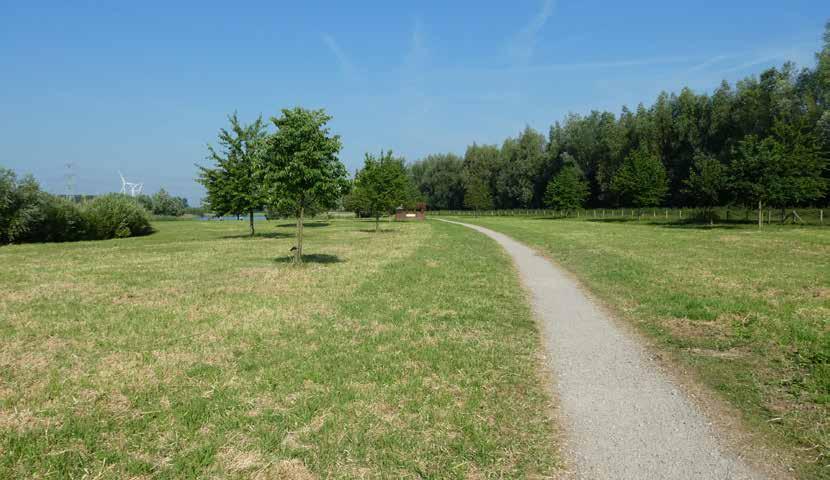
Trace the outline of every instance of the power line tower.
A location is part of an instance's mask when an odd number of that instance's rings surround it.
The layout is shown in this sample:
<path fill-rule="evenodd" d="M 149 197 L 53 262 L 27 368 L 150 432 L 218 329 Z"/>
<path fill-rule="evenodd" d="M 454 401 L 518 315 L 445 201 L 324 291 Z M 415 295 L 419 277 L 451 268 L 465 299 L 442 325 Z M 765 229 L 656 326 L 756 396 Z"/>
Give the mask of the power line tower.
<path fill-rule="evenodd" d="M 74 201 L 75 183 L 76 177 L 74 169 L 75 169 L 75 164 L 72 162 L 66 162 L 65 165 L 65 172 L 64 179 L 65 183 L 66 195 L 67 199 Z"/>

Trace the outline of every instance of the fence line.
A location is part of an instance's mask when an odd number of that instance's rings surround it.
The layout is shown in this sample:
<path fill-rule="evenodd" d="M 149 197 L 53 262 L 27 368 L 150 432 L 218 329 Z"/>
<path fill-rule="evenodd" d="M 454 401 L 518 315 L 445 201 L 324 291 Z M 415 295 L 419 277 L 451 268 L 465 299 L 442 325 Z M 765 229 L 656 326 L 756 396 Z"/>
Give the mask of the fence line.
<path fill-rule="evenodd" d="M 618 219 L 622 221 L 638 220 L 645 221 L 705 221 L 705 210 L 698 208 L 676 207 L 674 208 L 645 208 L 640 210 L 629 208 L 617 208 L 579 209 L 568 211 L 552 209 L 527 209 L 471 210 L 437 210 L 427 211 L 428 216 L 515 216 L 557 218 L 569 218 L 595 220 L 609 220 Z M 830 224 L 830 221 L 825 222 L 825 213 L 823 208 L 794 208 L 778 209 L 769 208 L 762 210 L 763 221 L 768 224 L 787 223 L 814 225 Z M 758 223 L 758 210 L 738 207 L 719 207 L 714 210 L 716 223 Z"/>

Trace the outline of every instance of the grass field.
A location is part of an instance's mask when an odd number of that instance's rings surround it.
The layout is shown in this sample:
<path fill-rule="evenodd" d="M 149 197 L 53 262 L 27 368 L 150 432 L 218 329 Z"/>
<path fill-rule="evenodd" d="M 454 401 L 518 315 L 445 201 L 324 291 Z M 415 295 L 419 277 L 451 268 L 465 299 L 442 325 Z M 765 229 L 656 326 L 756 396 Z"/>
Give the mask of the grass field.
<path fill-rule="evenodd" d="M 682 365 L 691 367 L 697 376 L 743 412 L 749 425 L 792 453 L 804 478 L 830 478 L 830 228 L 768 227 L 760 233 L 753 225 L 715 228 L 613 220 L 600 221 L 510 217 L 462 217 L 462 221 L 479 224 L 510 235 L 541 250 L 582 280 L 592 292 L 620 315 L 638 326 Z"/>
<path fill-rule="evenodd" d="M 389 226 L 395 231 L 372 234 L 369 225 L 352 219 L 307 225 L 306 263 L 300 268 L 288 264 L 293 225 L 261 222 L 257 238 L 246 238 L 244 222 L 156 222 L 157 233 L 147 237 L 110 241 L 0 247 L 0 478 L 477 478 L 545 476 L 558 468 L 552 410 L 539 369 L 538 334 L 523 294 L 508 259 L 492 241 L 463 229 L 434 222 Z"/>

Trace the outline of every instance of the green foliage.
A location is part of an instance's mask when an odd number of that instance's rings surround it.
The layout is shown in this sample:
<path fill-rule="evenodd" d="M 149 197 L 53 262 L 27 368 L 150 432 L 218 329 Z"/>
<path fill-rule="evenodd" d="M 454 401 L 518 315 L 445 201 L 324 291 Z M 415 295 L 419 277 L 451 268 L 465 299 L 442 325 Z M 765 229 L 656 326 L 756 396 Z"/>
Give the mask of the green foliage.
<path fill-rule="evenodd" d="M 59 242 L 76 241 L 95 238 L 90 227 L 90 221 L 84 210 L 79 204 L 64 198 L 41 192 L 38 204 L 39 212 L 37 222 L 33 223 L 25 235 L 20 240 L 24 242 Z"/>
<path fill-rule="evenodd" d="M 266 132 L 264 122 L 260 116 L 253 123 L 246 125 L 239 122 L 236 112 L 228 117 L 230 124 L 230 130 L 220 129 L 218 136 L 219 149 L 208 146 L 209 153 L 208 158 L 214 162 L 215 166 L 211 168 L 198 166 L 200 173 L 198 181 L 207 189 L 206 205 L 217 215 L 236 214 L 247 213 L 251 219 L 250 232 L 254 234 L 253 212 L 265 204 L 265 194 L 262 176 L 263 172 L 260 163 L 262 150 L 265 146 Z"/>
<path fill-rule="evenodd" d="M 406 171 L 403 159 L 394 157 L 391 150 L 376 156 L 366 153 L 363 168 L 356 174 L 353 191 L 350 195 L 350 202 L 355 212 L 365 212 L 376 219 L 376 231 L 380 216 L 391 213 L 395 208 L 413 202 L 414 186 Z"/>
<path fill-rule="evenodd" d="M 84 206 L 84 215 L 89 223 L 92 236 L 97 239 L 123 238 L 125 237 L 145 235 L 152 232 L 148 212 L 133 199 L 121 194 L 107 194 L 96 198 Z"/>
<path fill-rule="evenodd" d="M 694 163 L 689 172 L 689 176 L 684 182 L 686 186 L 686 192 L 693 202 L 694 206 L 703 207 L 708 213 L 714 207 L 722 204 L 723 196 L 728 186 L 728 172 L 726 167 L 713 156 L 703 153 L 699 153 L 695 155 Z M 710 213 L 709 221 L 713 220 Z"/>
<path fill-rule="evenodd" d="M 773 130 L 773 134 L 763 138 L 753 135 L 747 137 L 739 143 L 731 169 L 733 190 L 747 204 L 757 203 L 779 207 L 802 205 L 821 198 L 827 189 L 828 180 L 821 175 L 827 166 L 827 159 L 821 150 L 817 136 L 808 129 L 795 125 L 778 122 Z"/>
<path fill-rule="evenodd" d="M 582 207 L 589 194 L 588 186 L 577 167 L 572 165 L 566 165 L 549 183 L 546 189 L 545 202 L 547 207 L 568 211 Z"/>
<path fill-rule="evenodd" d="M 12 170 L 0 169 L 0 244 L 34 242 L 59 242 L 116 238 L 148 234 L 152 232 L 148 214 L 135 199 L 119 194 L 111 194 L 97 197 L 86 204 L 81 204 L 41 191 L 36 181 L 30 175 L 19 181 Z"/>
<path fill-rule="evenodd" d="M 465 179 L 465 187 L 464 206 L 477 211 L 482 210 L 492 209 L 494 205 L 489 183 L 485 179 L 475 176 L 470 176 Z"/>
<path fill-rule="evenodd" d="M 294 259 L 297 264 L 302 261 L 302 224 L 305 210 L 312 206 L 327 208 L 336 206 L 349 187 L 345 168 L 338 158 L 341 144 L 339 135 L 331 136 L 326 125 L 331 118 L 322 110 L 309 110 L 297 107 L 293 109 L 283 109 L 281 118 L 271 118 L 278 131 L 265 140 L 259 159 L 265 191 L 265 199 L 269 205 L 289 204 L 294 206 L 298 222 L 297 235 L 297 246 Z"/>
<path fill-rule="evenodd" d="M 347 185 L 345 168 L 337 156 L 341 148 L 341 141 L 338 135 L 331 136 L 326 125 L 331 118 L 322 110 L 309 110 L 297 107 L 293 109 L 283 109 L 281 118 L 271 118 L 278 131 L 267 138 L 261 159 L 264 170 L 268 203 L 275 203 L 284 198 L 294 201 L 301 209 L 315 202 L 323 206 L 335 206 Z"/>
<path fill-rule="evenodd" d="M 494 208 L 494 181 L 498 166 L 500 153 L 499 148 L 494 145 L 473 145 L 467 148 L 464 158 L 462 175 L 464 190 L 464 207 L 475 210 L 484 210 Z"/>
<path fill-rule="evenodd" d="M 22 241 L 31 229 L 42 220 L 41 205 L 43 196 L 38 184 L 32 176 L 27 176 L 19 180 L 13 171 L 6 169 L 0 168 L 0 244 L 12 243 Z"/>
<path fill-rule="evenodd" d="M 621 167 L 617 172 L 612 181 L 611 188 L 619 197 L 624 205 L 640 208 L 660 205 L 668 190 L 666 171 L 658 156 L 644 148 L 640 148 L 627 156 Z"/>
<path fill-rule="evenodd" d="M 459 209 L 463 207 L 464 188 L 462 181 L 463 160 L 455 154 L 433 154 L 412 164 L 409 168 L 409 172 L 415 185 L 427 204 L 432 209 Z"/>
<path fill-rule="evenodd" d="M 147 195 L 142 195 L 136 198 L 139 204 L 146 210 L 154 215 L 163 216 L 181 216 L 188 212 L 188 204 L 186 199 L 182 197 L 175 197 L 169 194 L 166 190 L 162 188 L 156 193 L 151 196 Z"/>
<path fill-rule="evenodd" d="M 526 208 L 532 206 L 536 195 L 538 178 L 547 157 L 545 136 L 528 127 L 515 139 L 507 139 L 501 147 L 499 169 L 496 179 L 496 192 L 500 205 L 507 208 Z"/>

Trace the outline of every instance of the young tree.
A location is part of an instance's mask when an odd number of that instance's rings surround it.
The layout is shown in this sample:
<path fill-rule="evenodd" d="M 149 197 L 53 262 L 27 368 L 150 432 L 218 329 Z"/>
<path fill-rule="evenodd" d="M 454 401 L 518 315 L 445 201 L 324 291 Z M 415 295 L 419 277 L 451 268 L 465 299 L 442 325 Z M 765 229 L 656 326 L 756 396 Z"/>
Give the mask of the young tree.
<path fill-rule="evenodd" d="M 468 208 L 475 210 L 477 216 L 479 210 L 488 210 L 493 208 L 493 200 L 489 183 L 482 177 L 470 175 L 465 177 L 464 185 L 465 185 L 464 205 Z"/>
<path fill-rule="evenodd" d="M 377 157 L 368 153 L 365 156 L 364 168 L 357 172 L 351 197 L 354 207 L 375 217 L 375 231 L 379 232 L 379 219 L 382 215 L 390 213 L 396 207 L 410 201 L 414 188 L 408 175 L 402 158 L 395 158 L 391 151 L 383 152 Z"/>
<path fill-rule="evenodd" d="M 642 146 L 627 156 L 612 181 L 611 188 L 625 204 L 641 209 L 646 207 L 659 205 L 667 193 L 668 185 L 665 168 L 657 155 Z"/>
<path fill-rule="evenodd" d="M 565 210 L 566 212 L 582 207 L 589 194 L 588 185 L 578 168 L 574 165 L 568 165 L 564 166 L 558 174 L 553 177 L 547 186 L 545 194 L 545 204 L 551 208 Z"/>
<path fill-rule="evenodd" d="M 216 215 L 248 213 L 249 218 L 250 236 L 255 235 L 254 212 L 263 206 L 264 200 L 261 177 L 258 164 L 259 150 L 263 147 L 266 136 L 265 124 L 260 116 L 250 125 L 241 124 L 235 113 L 228 117 L 231 125 L 230 130 L 221 129 L 218 135 L 219 151 L 209 144 L 209 158 L 215 162 L 216 168 L 208 168 L 197 165 L 200 170 L 199 182 L 207 189 L 207 203 Z"/>
<path fill-rule="evenodd" d="M 685 192 L 689 195 L 696 205 L 702 207 L 711 226 L 714 222 L 714 207 L 720 205 L 722 196 L 727 186 L 727 169 L 723 164 L 711 155 L 703 153 L 697 153 L 687 179 L 684 182 L 686 186 Z"/>
<path fill-rule="evenodd" d="M 339 135 L 331 135 L 326 125 L 331 118 L 324 110 L 311 110 L 298 107 L 291 109 L 283 109 L 281 118 L 272 117 L 272 121 L 278 130 L 266 140 L 261 156 L 261 163 L 269 204 L 290 204 L 297 221 L 297 244 L 294 253 L 294 264 L 301 263 L 303 250 L 303 229 L 304 215 L 309 207 L 328 208 L 337 204 L 348 185 L 346 169 L 337 157 L 342 145 Z"/>
<path fill-rule="evenodd" d="M 781 208 L 803 204 L 821 198 L 827 189 L 827 180 L 822 175 L 827 164 L 827 159 L 822 152 L 815 134 L 804 127 L 778 122 L 773 129 L 773 134 L 762 139 L 754 135 L 749 135 L 739 143 L 731 168 L 733 188 L 737 196 L 747 202 L 757 203 L 759 228 L 763 225 L 762 207 L 769 205 Z"/>

